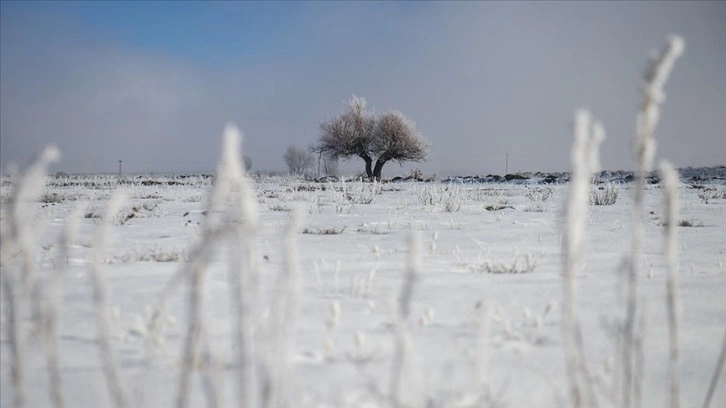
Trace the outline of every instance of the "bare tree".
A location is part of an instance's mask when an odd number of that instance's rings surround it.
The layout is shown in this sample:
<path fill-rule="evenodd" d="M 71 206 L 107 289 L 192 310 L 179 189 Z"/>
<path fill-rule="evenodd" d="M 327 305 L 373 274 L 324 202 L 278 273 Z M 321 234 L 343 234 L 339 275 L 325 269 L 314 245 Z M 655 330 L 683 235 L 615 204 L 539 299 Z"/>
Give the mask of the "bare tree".
<path fill-rule="evenodd" d="M 371 145 L 372 151 L 378 156 L 373 172 L 373 176 L 380 181 L 383 165 L 389 161 L 395 161 L 401 164 L 406 161 L 412 161 L 419 162 L 424 160 L 429 150 L 429 141 L 424 138 L 417 131 L 413 122 L 400 112 L 396 111 L 392 111 L 382 115 L 377 119 L 373 134 Z"/>
<path fill-rule="evenodd" d="M 290 172 L 293 174 L 301 176 L 305 175 L 315 161 L 314 157 L 311 153 L 304 149 L 296 146 L 289 146 L 285 152 L 283 158 Z"/>
<path fill-rule="evenodd" d="M 374 114 L 367 109 L 367 104 L 365 99 L 354 95 L 346 104 L 346 109 L 344 113 L 320 124 L 321 133 L 318 144 L 314 147 L 314 151 L 321 153 L 333 159 L 347 159 L 354 156 L 362 158 L 365 163 L 366 174 L 369 178 L 373 177 L 372 165 L 373 161 L 370 148 L 375 122 Z"/>
<path fill-rule="evenodd" d="M 252 166 L 253 163 L 251 158 L 250 157 L 245 155 L 243 158 L 244 161 L 245 171 L 249 172 L 251 170 Z"/>
<path fill-rule="evenodd" d="M 354 96 L 346 104 L 345 112 L 327 121 L 322 122 L 320 126 L 321 132 L 317 145 L 313 147 L 312 151 L 334 159 L 346 159 L 356 156 L 364 159 L 366 175 L 371 179 L 380 179 L 383 165 L 387 162 L 392 160 L 401 163 L 408 161 L 422 161 L 428 152 L 429 142 L 416 131 L 414 123 L 399 112 L 391 112 L 383 114 L 377 120 L 373 113 L 367 109 L 366 99 Z M 373 169 L 373 160 L 376 159 L 376 165 Z"/>

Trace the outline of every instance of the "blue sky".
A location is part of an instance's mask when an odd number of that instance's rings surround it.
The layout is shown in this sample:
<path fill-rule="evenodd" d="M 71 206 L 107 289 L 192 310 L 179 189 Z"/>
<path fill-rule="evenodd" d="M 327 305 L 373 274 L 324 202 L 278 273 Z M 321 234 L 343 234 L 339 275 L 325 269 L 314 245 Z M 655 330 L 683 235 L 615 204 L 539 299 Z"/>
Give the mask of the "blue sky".
<path fill-rule="evenodd" d="M 377 112 L 396 109 L 406 113 L 433 145 L 428 162 L 386 167 L 384 176 L 394 176 L 418 167 L 427 173 L 503 173 L 505 153 L 510 153 L 510 169 L 528 171 L 567 170 L 571 120 L 576 108 L 587 107 L 603 121 L 609 137 L 602 147 L 603 165 L 609 169 L 631 168 L 630 144 L 642 75 L 650 49 L 662 47 L 671 32 L 686 37 L 686 52 L 673 71 L 658 131 L 659 155 L 681 166 L 726 164 L 726 40 L 726 5 L 722 2 L 97 2 L 1 2 L 0 11 L 0 167 L 27 164 L 42 146 L 54 142 L 65 155 L 57 169 L 76 172 L 112 171 L 121 158 L 140 171 L 195 171 L 212 169 L 218 155 L 219 137 L 226 121 L 236 122 L 245 134 L 244 148 L 259 170 L 283 170 L 282 154 L 288 145 L 306 146 L 316 140 L 319 122 L 338 113 L 352 94 L 366 97 Z M 352 159 L 348 168 L 355 173 L 361 164 Z"/>
<path fill-rule="evenodd" d="M 53 16 L 70 20 L 101 40 L 146 52 L 166 54 L 197 64 L 221 67 L 247 60 L 282 53 L 296 53 L 302 42 L 296 40 L 296 34 L 305 28 L 305 4 L 297 2 L 259 2 L 129 1 L 14 1 L 3 3 L 3 9 L 10 13 Z"/>

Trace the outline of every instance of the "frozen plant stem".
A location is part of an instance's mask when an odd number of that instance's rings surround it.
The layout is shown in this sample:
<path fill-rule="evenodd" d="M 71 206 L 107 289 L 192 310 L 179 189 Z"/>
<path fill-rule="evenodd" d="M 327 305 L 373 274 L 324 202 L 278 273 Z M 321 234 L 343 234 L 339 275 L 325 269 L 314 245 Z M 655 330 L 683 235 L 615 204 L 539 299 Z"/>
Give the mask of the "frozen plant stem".
<path fill-rule="evenodd" d="M 574 140 L 571 152 L 572 173 L 567 195 L 566 230 L 564 244 L 563 311 L 563 340 L 569 392 L 570 405 L 576 408 L 595 404 L 592 388 L 592 382 L 588 377 L 583 343 L 576 313 L 576 298 L 575 275 L 581 267 L 584 245 L 584 229 L 587 221 L 590 181 L 592 174 L 599 169 L 599 146 L 604 138 L 604 129 L 599 122 L 591 123 L 591 116 L 586 110 L 576 112 L 574 124 Z"/>
<path fill-rule="evenodd" d="M 113 218 L 117 214 L 124 199 L 124 193 L 118 189 L 106 204 L 102 224 L 97 230 L 93 242 L 93 260 L 90 273 L 94 305 L 96 312 L 98 331 L 98 346 L 103 372 L 111 402 L 114 408 L 121 408 L 125 406 L 124 396 L 119 377 L 117 364 L 110 338 L 108 294 L 108 289 L 106 280 L 102 270 L 103 258 L 103 252 L 106 247 L 109 227 Z"/>
<path fill-rule="evenodd" d="M 654 134 L 659 117 L 659 106 L 664 100 L 663 88 L 675 61 L 683 52 L 685 45 L 683 39 L 672 35 L 666 48 L 652 60 L 644 76 L 645 84 L 643 91 L 643 99 L 636 120 L 636 129 L 633 148 L 636 164 L 635 185 L 633 204 L 632 252 L 627 280 L 626 315 L 624 325 L 624 337 L 622 354 L 623 380 L 620 403 L 624 406 L 637 406 L 639 401 L 633 401 L 635 389 L 635 363 L 638 358 L 634 355 L 635 349 L 637 312 L 637 288 L 638 278 L 642 270 L 643 257 L 645 176 L 651 170 L 656 145 Z"/>
<path fill-rule="evenodd" d="M 490 330 L 490 307 L 488 303 L 482 301 L 476 315 L 475 361 L 474 359 L 477 379 L 477 387 L 482 396 L 487 395 L 488 389 L 487 385 L 488 381 L 487 376 L 488 348 L 489 342 L 488 342 Z"/>
<path fill-rule="evenodd" d="M 669 408 L 680 408 L 679 375 L 679 310 L 677 285 L 678 265 L 677 232 L 677 226 L 679 215 L 678 184 L 678 177 L 676 171 L 671 164 L 664 161 L 660 166 L 660 171 L 663 182 L 664 192 L 664 202 L 665 228 L 664 232 L 666 257 L 668 273 L 666 286 L 667 292 L 667 312 L 669 329 Z"/>
<path fill-rule="evenodd" d="M 409 335 L 407 328 L 408 318 L 410 314 L 410 305 L 414 287 L 416 282 L 419 265 L 420 241 L 419 233 L 411 230 L 409 259 L 407 265 L 406 275 L 401 289 L 400 296 L 396 312 L 396 323 L 395 346 L 390 377 L 390 390 L 389 392 L 392 404 L 397 407 L 402 406 L 401 399 L 401 384 L 404 374 L 405 363 L 411 359 L 412 353 Z"/>
<path fill-rule="evenodd" d="M 237 399 L 239 408 L 259 405 L 257 389 L 258 385 L 258 360 L 254 349 L 253 322 L 259 298 L 259 274 L 260 268 L 257 243 L 258 219 L 254 190 L 247 177 L 240 160 L 242 153 L 242 135 L 235 125 L 228 124 L 225 130 L 223 156 L 218 173 L 231 188 L 239 193 L 238 205 L 234 209 L 233 214 L 239 222 L 240 227 L 235 229 L 231 240 L 229 274 L 233 316 L 236 316 L 232 330 L 232 343 L 237 346 L 237 356 L 239 368 L 239 379 Z M 244 257 L 244 263 L 239 254 L 240 246 Z"/>
<path fill-rule="evenodd" d="M 35 254 L 32 229 L 28 224 L 28 204 L 38 199 L 42 191 L 44 184 L 43 178 L 48 165 L 57 160 L 60 154 L 55 147 L 51 146 L 44 149 L 39 158 L 17 182 L 15 193 L 9 203 L 9 219 L 8 226 L 0 231 L 0 276 L 2 287 L 2 294 L 6 304 L 7 321 L 6 326 L 10 352 L 11 387 L 14 406 L 20 408 L 25 407 L 25 353 L 20 318 L 20 314 L 23 303 L 22 291 L 19 287 L 19 279 L 24 285 L 25 293 L 35 293 L 37 290 L 33 275 Z M 22 254 L 21 276 L 17 275 L 9 265 L 12 261 L 11 255 L 16 254 Z M 36 311 L 40 309 L 40 305 L 32 305 Z"/>
<path fill-rule="evenodd" d="M 184 345 L 183 366 L 180 378 L 177 399 L 177 407 L 184 408 L 188 406 L 189 393 L 191 382 L 191 374 L 199 359 L 199 349 L 203 331 L 203 285 L 207 266 L 209 262 L 213 248 L 227 231 L 226 224 L 235 225 L 234 219 L 232 223 L 222 217 L 228 213 L 223 208 L 235 186 L 239 187 L 238 184 L 243 172 L 239 156 L 240 137 L 238 130 L 233 125 L 228 124 L 225 129 L 221 157 L 214 186 L 210 193 L 207 208 L 208 217 L 202 227 L 202 235 L 199 243 L 191 253 L 189 266 L 185 274 L 189 276 L 190 288 L 188 310 L 188 327 Z M 242 286 L 237 282 L 233 281 L 231 287 L 236 290 Z M 216 394 L 216 390 L 211 390 L 207 393 L 210 397 Z M 238 305 L 241 293 L 234 296 Z M 244 389 L 244 383 L 239 386 Z M 244 215 L 242 211 L 238 214 Z M 241 370 L 246 367 L 242 365 Z"/>
<path fill-rule="evenodd" d="M 724 364 L 726 361 L 726 333 L 724 333 L 724 337 L 722 343 L 720 354 L 712 377 L 709 386 L 703 405 L 703 408 L 707 408 L 710 407 L 711 401 L 721 374 L 724 368 Z"/>
<path fill-rule="evenodd" d="M 300 210 L 295 208 L 284 233 L 283 242 L 283 267 L 276 284 L 273 309 L 273 330 L 271 334 L 272 346 L 268 348 L 269 358 L 269 368 L 272 372 L 270 398 L 266 406 L 272 408 L 285 407 L 290 406 L 289 394 L 291 390 L 290 359 L 290 354 L 295 333 L 297 306 L 296 300 L 298 288 L 296 264 L 297 256 L 296 236 L 300 226 Z"/>
<path fill-rule="evenodd" d="M 23 342 L 20 330 L 18 326 L 19 322 L 19 315 L 18 311 L 19 303 L 16 298 L 16 285 L 10 280 L 12 279 L 4 269 L 2 276 L 2 281 L 3 297 L 5 297 L 7 318 L 6 329 L 7 329 L 11 355 L 11 381 L 13 392 L 13 398 L 14 406 L 20 408 L 25 406 L 24 380 L 25 378 L 24 353 Z"/>
<path fill-rule="evenodd" d="M 82 214 L 84 206 L 78 204 L 71 212 L 67 223 L 59 240 L 60 246 L 55 269 L 51 276 L 51 283 L 46 295 L 46 302 L 42 312 L 42 334 L 50 380 L 50 390 L 51 400 L 56 408 L 61 408 L 65 407 L 64 399 L 62 391 L 62 380 L 58 352 L 58 338 L 57 330 L 61 293 L 61 283 L 66 270 L 66 265 L 71 245 L 75 238 L 78 228 L 78 221 Z"/>

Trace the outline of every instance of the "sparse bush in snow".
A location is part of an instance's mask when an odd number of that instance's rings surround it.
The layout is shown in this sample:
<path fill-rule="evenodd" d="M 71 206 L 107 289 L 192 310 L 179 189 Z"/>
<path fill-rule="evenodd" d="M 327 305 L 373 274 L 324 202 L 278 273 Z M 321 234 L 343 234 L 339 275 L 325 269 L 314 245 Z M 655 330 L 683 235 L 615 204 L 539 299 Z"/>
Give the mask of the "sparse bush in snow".
<path fill-rule="evenodd" d="M 619 187 L 613 183 L 609 183 L 604 187 L 599 187 L 591 191 L 590 192 L 589 201 L 591 205 L 601 206 L 604 205 L 612 205 L 616 203 L 619 193 Z"/>
<path fill-rule="evenodd" d="M 552 188 L 535 187 L 527 188 L 525 195 L 530 201 L 537 202 L 546 202 L 552 197 L 553 193 Z"/>
<path fill-rule="evenodd" d="M 461 188 L 458 186 L 450 185 L 444 192 L 442 199 L 443 207 L 443 212 L 456 212 L 460 210 L 461 206 Z"/>
<path fill-rule="evenodd" d="M 726 186 L 721 188 L 706 188 L 699 193 L 698 196 L 703 204 L 708 204 L 716 200 L 722 200 L 726 199 Z"/>
<path fill-rule="evenodd" d="M 422 184 L 416 191 L 418 200 L 421 205 L 428 206 L 433 206 L 437 205 L 442 201 L 443 191 L 443 186 L 436 184 Z"/>
<path fill-rule="evenodd" d="M 340 191 L 336 189 L 332 182 L 329 184 L 329 188 L 335 208 L 337 214 L 343 213 L 347 209 L 348 214 L 352 210 L 354 203 L 350 199 L 349 194 L 348 196 L 347 186 L 344 178 L 341 178 Z"/>
<path fill-rule="evenodd" d="M 349 295 L 358 298 L 368 298 L 371 293 L 378 268 L 375 267 L 365 272 L 352 271 L 350 278 L 342 281 L 340 275 L 342 266 L 339 260 L 332 264 L 324 259 L 316 260 L 313 265 L 316 281 L 317 290 L 322 294 L 341 295 Z M 338 321 L 329 321 L 328 328 L 337 327 Z"/>
<path fill-rule="evenodd" d="M 525 206 L 524 210 L 530 212 L 544 212 L 547 208 L 549 199 L 553 196 L 553 192 L 551 188 L 534 187 L 532 188 L 527 188 L 525 195 L 530 201 L 527 206 Z"/>
<path fill-rule="evenodd" d="M 685 218 L 687 219 L 682 219 L 678 221 L 678 226 L 685 227 L 702 227 L 704 226 L 703 221 L 695 218 Z M 668 225 L 665 222 L 664 225 Z"/>
<path fill-rule="evenodd" d="M 500 261 L 486 260 L 482 262 L 474 263 L 462 263 L 463 267 L 473 272 L 481 272 L 493 274 L 521 274 L 533 272 L 537 266 L 539 261 L 539 256 L 534 254 L 527 254 L 522 256 L 516 255 L 509 261 Z"/>
<path fill-rule="evenodd" d="M 203 196 L 198 194 L 194 194 L 185 197 L 181 199 L 182 202 L 189 203 L 195 203 L 202 202 L 203 200 Z"/>
<path fill-rule="evenodd" d="M 307 228 L 307 227 L 302 230 L 303 235 L 304 234 L 327 235 L 336 235 L 341 234 L 345 231 L 346 227 L 342 227 L 336 228 L 337 227 L 321 228 Z"/>
<path fill-rule="evenodd" d="M 138 250 L 118 256 L 114 256 L 108 259 L 107 263 L 113 264 L 135 262 L 158 262 L 162 263 L 171 262 L 189 262 L 190 258 L 187 250 L 173 249 L 165 249 L 156 247 L 149 250 L 143 251 Z"/>
<path fill-rule="evenodd" d="M 134 204 L 126 203 L 124 206 L 119 212 L 112 215 L 112 218 L 109 222 L 114 225 L 123 225 L 136 218 L 141 218 L 158 217 L 162 215 L 159 210 L 159 206 L 162 202 L 162 200 L 149 200 Z M 103 204 L 101 203 L 94 203 L 88 207 L 84 214 L 84 218 L 91 219 L 101 219 Z"/>
<path fill-rule="evenodd" d="M 415 189 L 419 203 L 425 206 L 440 206 L 444 212 L 457 212 L 461 207 L 462 196 L 461 191 L 461 187 L 452 183 L 445 185 L 434 183 L 425 183 Z"/>
<path fill-rule="evenodd" d="M 361 178 L 357 183 L 351 185 L 347 194 L 348 199 L 354 204 L 371 204 L 373 201 L 375 196 L 382 194 L 381 188 L 381 184 L 375 180 L 371 183 L 364 183 Z"/>

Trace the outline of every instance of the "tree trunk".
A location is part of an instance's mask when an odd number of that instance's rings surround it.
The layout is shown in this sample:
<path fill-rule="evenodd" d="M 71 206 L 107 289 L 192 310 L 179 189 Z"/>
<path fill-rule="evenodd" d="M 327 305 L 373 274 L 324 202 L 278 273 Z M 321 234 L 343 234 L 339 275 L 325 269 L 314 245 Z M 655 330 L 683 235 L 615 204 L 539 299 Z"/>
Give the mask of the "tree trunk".
<path fill-rule="evenodd" d="M 366 155 L 365 156 L 361 156 L 365 162 L 365 169 L 368 179 L 372 179 L 374 175 L 372 169 L 372 159 L 370 156 Z"/>
<path fill-rule="evenodd" d="M 376 162 L 375 167 L 373 171 L 373 176 L 376 180 L 380 181 L 381 179 L 382 169 L 384 165 L 387 161 L 379 158 Z"/>

